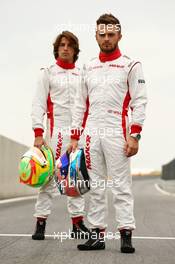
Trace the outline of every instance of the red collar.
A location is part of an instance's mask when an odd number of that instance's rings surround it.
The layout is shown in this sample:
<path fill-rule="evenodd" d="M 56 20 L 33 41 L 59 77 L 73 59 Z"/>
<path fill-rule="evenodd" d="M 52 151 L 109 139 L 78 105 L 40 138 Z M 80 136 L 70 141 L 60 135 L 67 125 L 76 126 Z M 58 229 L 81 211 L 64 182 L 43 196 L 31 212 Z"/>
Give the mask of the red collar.
<path fill-rule="evenodd" d="M 120 57 L 121 55 L 120 51 L 118 48 L 113 52 L 108 54 L 103 52 L 100 52 L 99 57 L 100 61 L 102 62 L 111 61 L 116 59 Z"/>
<path fill-rule="evenodd" d="M 69 63 L 64 61 L 59 58 L 58 58 L 56 62 L 56 64 L 63 68 L 64 69 L 71 69 L 75 68 L 75 63 Z"/>

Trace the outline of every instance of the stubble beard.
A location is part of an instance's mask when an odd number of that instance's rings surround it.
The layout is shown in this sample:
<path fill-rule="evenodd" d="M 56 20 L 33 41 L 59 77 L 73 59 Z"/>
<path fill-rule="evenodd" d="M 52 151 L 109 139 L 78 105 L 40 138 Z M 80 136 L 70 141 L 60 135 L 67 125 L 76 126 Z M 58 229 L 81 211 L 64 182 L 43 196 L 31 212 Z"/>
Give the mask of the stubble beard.
<path fill-rule="evenodd" d="M 108 54 L 114 52 L 118 46 L 118 43 L 116 43 L 113 48 L 112 46 L 111 49 L 105 49 L 101 46 L 99 45 L 101 52 Z"/>

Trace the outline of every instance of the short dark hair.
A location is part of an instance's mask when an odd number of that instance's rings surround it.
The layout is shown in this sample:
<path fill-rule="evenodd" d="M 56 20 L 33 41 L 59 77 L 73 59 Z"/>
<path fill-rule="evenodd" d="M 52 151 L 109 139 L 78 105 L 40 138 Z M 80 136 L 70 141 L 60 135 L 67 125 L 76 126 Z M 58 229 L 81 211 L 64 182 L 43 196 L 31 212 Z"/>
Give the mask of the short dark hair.
<path fill-rule="evenodd" d="M 74 50 L 75 53 L 74 56 L 73 60 L 74 62 L 78 59 L 78 55 L 80 51 L 79 46 L 79 41 L 77 37 L 71 32 L 67 31 L 63 31 L 62 33 L 57 36 L 55 42 L 53 44 L 53 53 L 56 60 L 58 57 L 58 48 L 60 45 L 61 39 L 64 37 L 69 40 L 71 45 Z"/>
<path fill-rule="evenodd" d="M 121 25 L 119 19 L 115 17 L 115 16 L 110 13 L 111 14 L 104 14 L 99 17 L 96 22 L 97 25 L 102 24 L 109 25 L 107 24 L 112 24 L 112 25 L 116 24 L 119 30 L 120 33 L 121 31 Z"/>

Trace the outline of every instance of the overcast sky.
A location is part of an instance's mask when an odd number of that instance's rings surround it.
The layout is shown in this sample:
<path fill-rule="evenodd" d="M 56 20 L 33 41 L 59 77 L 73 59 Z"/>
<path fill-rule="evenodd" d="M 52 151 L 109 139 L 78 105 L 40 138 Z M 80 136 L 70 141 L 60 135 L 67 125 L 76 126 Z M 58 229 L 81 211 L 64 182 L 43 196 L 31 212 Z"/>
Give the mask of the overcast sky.
<path fill-rule="evenodd" d="M 78 63 L 80 66 L 92 57 L 97 56 L 99 51 L 94 36 L 95 21 L 101 14 L 110 12 L 119 18 L 122 25 L 122 31 L 123 37 L 120 43 L 120 48 L 122 53 L 127 55 L 134 59 L 139 59 L 142 63 L 148 91 L 149 101 L 147 109 L 147 117 L 142 135 L 142 139 L 140 143 L 140 153 L 132 161 L 132 169 L 160 169 L 162 165 L 175 158 L 175 62 L 175 0 L 162 1 L 158 0 L 150 1 L 136 0 L 131 1 L 103 0 L 74 1 L 42 0 L 0 0 L 0 115 L 0 134 L 4 135 L 23 144 L 30 145 L 33 143 L 33 133 L 31 129 L 31 105 L 39 70 L 42 67 L 46 67 L 54 63 L 54 58 L 52 54 L 52 44 L 55 38 L 62 30 L 67 29 L 72 31 L 79 37 L 81 52 Z"/>

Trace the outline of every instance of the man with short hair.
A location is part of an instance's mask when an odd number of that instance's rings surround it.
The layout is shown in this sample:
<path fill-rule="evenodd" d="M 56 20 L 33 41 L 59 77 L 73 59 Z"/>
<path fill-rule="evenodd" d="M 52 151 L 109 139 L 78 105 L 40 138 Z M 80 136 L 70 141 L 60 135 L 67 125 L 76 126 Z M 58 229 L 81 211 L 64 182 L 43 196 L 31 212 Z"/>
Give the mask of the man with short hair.
<path fill-rule="evenodd" d="M 145 86 L 142 70 L 141 63 L 121 54 L 118 44 L 122 37 L 121 32 L 121 25 L 118 19 L 111 14 L 104 14 L 97 19 L 96 39 L 100 48 L 100 52 L 98 57 L 91 60 L 84 68 L 84 76 L 82 82 L 82 88 L 77 93 L 72 125 L 71 146 L 74 151 L 77 147 L 82 130 L 81 124 L 86 107 L 86 99 L 89 98 L 89 113 L 84 133 L 86 136 L 86 143 L 85 150 L 87 166 L 91 180 L 91 188 L 89 202 L 89 211 L 87 216 L 92 232 L 88 241 L 84 244 L 77 245 L 79 250 L 96 250 L 105 249 L 104 233 L 107 226 L 105 219 L 106 215 L 106 190 L 100 187 L 100 181 L 106 181 L 106 175 L 110 175 L 112 182 L 112 186 L 113 200 L 117 225 L 121 238 L 121 253 L 134 253 L 135 249 L 132 245 L 132 232 L 135 228 L 135 221 L 133 213 L 133 197 L 131 188 L 132 182 L 132 178 L 130 172 L 130 157 L 134 155 L 138 152 L 140 135 L 145 117 L 145 108 L 147 101 Z M 132 110 L 130 124 L 128 118 L 128 108 Z M 101 136 L 101 130 L 105 132 Z"/>
<path fill-rule="evenodd" d="M 66 150 L 69 141 L 70 127 L 72 119 L 72 110 L 76 91 L 80 85 L 80 70 L 75 65 L 76 60 L 77 62 L 79 51 L 79 42 L 77 37 L 72 33 L 68 31 L 64 31 L 58 35 L 53 45 L 53 50 L 56 63 L 48 68 L 42 68 L 40 72 L 40 76 L 32 106 L 32 125 L 35 136 L 34 146 L 39 148 L 44 144 L 48 144 L 52 149 L 56 161 Z M 35 234 L 32 235 L 32 239 L 37 240 L 43 240 L 45 237 L 45 227 L 47 218 L 51 212 L 52 199 L 58 191 L 53 178 L 47 185 L 40 188 L 40 189 L 35 207 L 35 213 L 34 215 L 37 219 Z M 88 230 L 85 226 L 83 221 L 84 211 L 84 196 L 78 197 L 67 197 L 67 204 L 69 213 L 72 219 L 73 229 L 71 235 L 74 238 L 83 238 L 82 234 L 86 234 Z M 46 139 L 43 138 L 44 128 L 43 122 L 44 122 L 44 114 L 47 114 L 47 120 Z M 86 116 L 84 122 L 85 125 Z"/>

